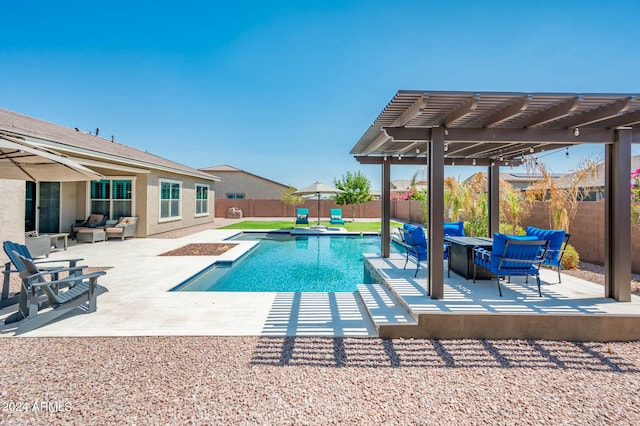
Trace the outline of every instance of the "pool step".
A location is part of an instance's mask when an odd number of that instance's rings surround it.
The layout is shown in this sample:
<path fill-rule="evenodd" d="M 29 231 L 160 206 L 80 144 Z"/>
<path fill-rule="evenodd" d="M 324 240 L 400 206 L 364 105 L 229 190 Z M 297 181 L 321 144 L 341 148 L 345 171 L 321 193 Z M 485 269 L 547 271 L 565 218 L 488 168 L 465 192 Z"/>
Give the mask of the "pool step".
<path fill-rule="evenodd" d="M 398 331 L 397 328 L 411 327 L 417 326 L 418 322 L 398 299 L 393 294 L 387 286 L 383 284 L 358 284 L 357 288 L 361 298 L 376 328 L 380 337 L 384 337 L 390 334 L 396 334 L 391 330 Z"/>

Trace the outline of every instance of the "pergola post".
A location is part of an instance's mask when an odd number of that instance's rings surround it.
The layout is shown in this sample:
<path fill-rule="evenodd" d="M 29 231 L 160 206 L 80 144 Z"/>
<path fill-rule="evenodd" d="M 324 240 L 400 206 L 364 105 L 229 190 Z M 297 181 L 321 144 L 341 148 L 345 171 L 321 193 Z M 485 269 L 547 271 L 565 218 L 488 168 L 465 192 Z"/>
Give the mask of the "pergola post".
<path fill-rule="evenodd" d="M 431 129 L 431 140 L 428 146 L 429 193 L 428 244 L 428 266 L 429 292 L 432 299 L 444 299 L 444 252 L 443 248 L 444 234 L 444 151 L 445 128 L 441 127 Z"/>
<path fill-rule="evenodd" d="M 605 145 L 605 289 L 605 296 L 624 303 L 630 301 L 631 260 L 630 255 L 631 248 L 630 199 L 630 165 L 632 134 L 632 129 L 617 129 L 614 143 Z"/>
<path fill-rule="evenodd" d="M 499 168 L 500 168 L 498 162 L 492 162 L 488 169 L 488 199 L 489 203 L 488 222 L 488 237 L 492 237 L 493 233 L 499 232 L 499 218 L 500 214 L 499 210 L 500 206 L 499 199 L 500 201 L 499 184 L 500 177 Z"/>
<path fill-rule="evenodd" d="M 381 254 L 383 258 L 389 258 L 390 256 L 390 198 L 390 160 L 385 156 L 382 163 L 382 174 L 381 211 L 382 220 L 381 227 Z"/>

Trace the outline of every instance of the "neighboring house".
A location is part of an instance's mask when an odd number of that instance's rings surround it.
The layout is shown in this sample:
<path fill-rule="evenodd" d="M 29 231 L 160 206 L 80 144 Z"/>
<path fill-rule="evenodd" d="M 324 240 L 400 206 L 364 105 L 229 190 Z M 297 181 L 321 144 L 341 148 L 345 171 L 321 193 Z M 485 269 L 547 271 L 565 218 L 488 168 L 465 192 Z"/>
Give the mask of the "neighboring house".
<path fill-rule="evenodd" d="M 590 177 L 583 182 L 580 182 L 579 187 L 581 189 L 588 189 L 589 192 L 584 201 L 599 201 L 604 198 L 605 188 L 605 163 L 601 163 L 597 165 L 595 175 Z M 557 186 L 560 188 L 571 187 L 576 177 L 576 173 L 571 173 L 565 175 L 557 181 Z M 640 155 L 631 157 L 631 173 L 637 169 L 640 168 Z M 630 175 L 629 179 L 630 185 L 632 180 Z"/>
<path fill-rule="evenodd" d="M 527 189 L 542 179 L 542 175 L 538 174 L 516 173 L 500 173 L 499 178 L 503 181 L 510 184 L 514 188 L 523 191 Z M 563 175 L 553 175 L 553 178 L 558 178 Z"/>
<path fill-rule="evenodd" d="M 215 194 L 216 198 L 236 199 L 281 199 L 283 193 L 289 186 L 268 179 L 242 170 L 228 165 L 218 165 L 199 169 L 200 171 L 212 174 L 219 178 L 221 182 L 216 182 L 215 187 Z"/>
<path fill-rule="evenodd" d="M 220 180 L 215 176 L 129 146 L 101 137 L 6 110 L 0 108 L 0 134 L 54 150 L 103 175 L 104 180 L 85 182 L 26 182 L 0 180 L 0 188 L 3 194 L 0 230 L 3 240 L 16 235 L 9 227 L 24 224 L 24 230 L 37 230 L 43 233 L 68 232 L 74 222 L 86 219 L 90 213 L 102 213 L 113 219 L 123 216 L 139 216 L 135 236 L 144 237 L 159 233 L 214 221 L 214 200 L 213 183 Z M 8 210 L 8 204 L 16 207 Z"/>

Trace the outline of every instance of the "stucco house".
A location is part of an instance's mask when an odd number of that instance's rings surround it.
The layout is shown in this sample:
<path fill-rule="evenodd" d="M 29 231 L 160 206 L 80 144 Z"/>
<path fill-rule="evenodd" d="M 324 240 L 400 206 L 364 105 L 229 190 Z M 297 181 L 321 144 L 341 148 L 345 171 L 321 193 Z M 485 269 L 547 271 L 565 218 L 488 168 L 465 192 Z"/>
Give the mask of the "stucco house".
<path fill-rule="evenodd" d="M 280 199 L 284 190 L 288 189 L 288 186 L 228 165 L 217 165 L 199 169 L 200 171 L 214 175 L 220 179 L 216 184 L 215 198 L 234 199 Z"/>
<path fill-rule="evenodd" d="M 85 219 L 92 213 L 101 213 L 113 219 L 123 216 L 139 216 L 136 236 L 141 237 L 214 221 L 214 183 L 220 179 L 215 176 L 152 154 L 91 133 L 69 128 L 0 108 L 0 136 L 20 140 L 33 145 L 45 147 L 64 155 L 104 176 L 103 180 L 75 182 L 33 182 L 0 180 L 3 197 L 0 202 L 0 232 L 2 240 L 24 241 L 24 230 L 36 230 L 42 233 L 68 232 L 72 224 Z"/>

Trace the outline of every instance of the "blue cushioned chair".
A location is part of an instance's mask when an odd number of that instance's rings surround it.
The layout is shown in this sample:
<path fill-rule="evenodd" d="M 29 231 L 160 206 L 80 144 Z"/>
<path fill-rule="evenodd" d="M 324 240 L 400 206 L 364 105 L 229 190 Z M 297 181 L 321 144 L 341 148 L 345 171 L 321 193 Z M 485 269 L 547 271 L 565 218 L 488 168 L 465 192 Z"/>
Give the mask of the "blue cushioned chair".
<path fill-rule="evenodd" d="M 404 268 L 406 268 L 409 258 L 415 259 L 417 266 L 414 277 L 416 277 L 420 266 L 420 262 L 427 260 L 427 243 L 425 234 L 422 227 L 405 223 L 402 230 L 403 244 L 406 250 L 406 259 Z"/>
<path fill-rule="evenodd" d="M 420 266 L 420 262 L 428 259 L 427 243 L 426 236 L 422 227 L 404 223 L 403 228 L 399 228 L 402 241 L 400 242 L 404 247 L 406 251 L 406 259 L 404 267 L 405 269 L 410 257 L 416 261 L 417 267 L 414 277 L 416 277 Z M 444 259 L 448 259 L 448 249 L 447 245 L 444 245 Z"/>
<path fill-rule="evenodd" d="M 464 221 L 459 221 L 461 222 L 448 222 L 444 224 L 444 235 L 447 236 L 465 236 L 464 225 Z"/>
<path fill-rule="evenodd" d="M 309 224 L 308 218 L 309 214 L 309 212 L 307 208 L 297 208 L 296 217 L 296 224 Z"/>
<path fill-rule="evenodd" d="M 338 208 L 334 208 L 336 209 L 330 209 L 330 223 L 334 225 L 344 225 L 344 222 L 342 214 L 342 209 Z"/>
<path fill-rule="evenodd" d="M 465 237 L 464 224 L 463 220 L 458 222 L 448 222 L 444 223 L 444 236 L 450 236 L 455 237 L 460 236 Z M 445 241 L 445 259 L 449 259 L 449 254 L 450 244 Z M 447 276 L 450 277 L 450 262 L 448 262 L 447 272 Z"/>
<path fill-rule="evenodd" d="M 528 226 L 526 229 L 526 236 L 534 236 L 540 239 L 544 239 L 549 240 L 549 245 L 546 256 L 543 263 L 543 266 L 547 266 L 551 268 L 556 267 L 558 274 L 559 283 L 561 283 L 561 278 L 560 271 L 562 267 L 561 261 L 571 235 L 562 230 L 546 230 Z"/>
<path fill-rule="evenodd" d="M 539 270 L 546 257 L 546 253 L 549 245 L 549 240 L 542 240 L 534 236 L 512 236 L 498 233 L 494 233 L 493 244 L 491 251 L 478 247 L 474 248 L 474 275 L 473 282 L 475 282 L 477 266 L 481 266 L 490 271 L 496 276 L 500 296 L 502 297 L 500 282 L 500 276 L 527 276 L 532 275 L 536 277 L 540 297 L 541 295 Z"/>

